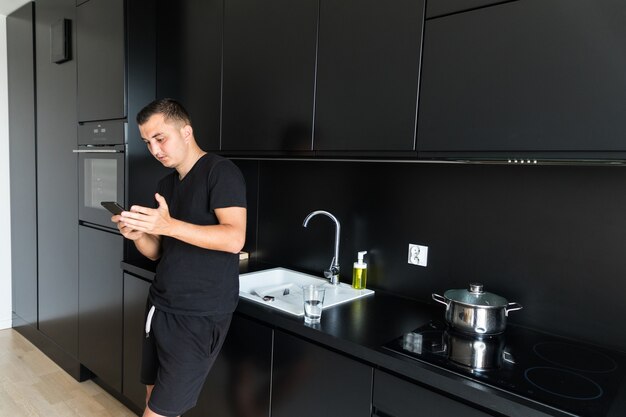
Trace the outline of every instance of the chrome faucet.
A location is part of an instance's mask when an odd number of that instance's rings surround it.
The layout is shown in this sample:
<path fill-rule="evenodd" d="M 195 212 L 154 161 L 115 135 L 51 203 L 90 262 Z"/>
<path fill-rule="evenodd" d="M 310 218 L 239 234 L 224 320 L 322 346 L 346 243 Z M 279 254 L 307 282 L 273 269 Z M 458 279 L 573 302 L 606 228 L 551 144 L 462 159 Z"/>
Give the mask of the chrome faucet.
<path fill-rule="evenodd" d="M 306 216 L 302 226 L 306 228 L 308 223 L 311 218 L 319 214 L 325 215 L 335 222 L 335 233 L 334 256 L 331 262 L 330 268 L 324 271 L 324 276 L 329 280 L 331 284 L 335 285 L 339 285 L 339 277 L 340 269 L 338 261 L 339 255 L 340 226 L 340 224 L 336 217 L 330 213 L 326 211 L 321 210 L 317 210 L 312 212 Z"/>

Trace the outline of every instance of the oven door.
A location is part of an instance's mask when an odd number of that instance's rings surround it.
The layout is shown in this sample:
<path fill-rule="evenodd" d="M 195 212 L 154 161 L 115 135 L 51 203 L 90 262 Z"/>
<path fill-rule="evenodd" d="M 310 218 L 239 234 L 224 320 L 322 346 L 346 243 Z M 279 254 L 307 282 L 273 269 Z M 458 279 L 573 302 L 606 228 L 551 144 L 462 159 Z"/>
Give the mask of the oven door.
<path fill-rule="evenodd" d="M 90 223 L 109 228 L 116 229 L 115 224 L 111 222 L 112 214 L 100 205 L 102 201 L 115 201 L 125 207 L 125 192 L 124 145 L 96 147 L 84 147 L 74 151 L 78 153 L 79 181 L 79 219 L 81 223 Z"/>

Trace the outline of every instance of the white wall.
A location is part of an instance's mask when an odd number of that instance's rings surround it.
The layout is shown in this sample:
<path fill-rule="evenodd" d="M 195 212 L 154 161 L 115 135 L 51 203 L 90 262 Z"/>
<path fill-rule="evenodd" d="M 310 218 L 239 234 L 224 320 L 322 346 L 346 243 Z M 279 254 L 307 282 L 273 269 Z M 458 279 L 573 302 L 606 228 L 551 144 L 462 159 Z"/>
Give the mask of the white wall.
<path fill-rule="evenodd" d="M 12 306 L 11 273 L 11 252 L 10 191 L 9 170 L 8 105 L 7 68 L 6 16 L 0 14 L 0 329 L 11 328 Z"/>

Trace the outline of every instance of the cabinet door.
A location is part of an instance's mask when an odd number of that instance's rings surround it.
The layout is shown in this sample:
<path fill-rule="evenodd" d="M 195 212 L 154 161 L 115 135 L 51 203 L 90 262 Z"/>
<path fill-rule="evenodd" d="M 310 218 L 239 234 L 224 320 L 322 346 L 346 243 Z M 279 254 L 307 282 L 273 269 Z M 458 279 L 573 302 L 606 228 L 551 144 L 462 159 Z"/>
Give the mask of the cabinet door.
<path fill-rule="evenodd" d="M 197 406 L 183 416 L 188 417 L 203 417 L 207 416 L 224 417 L 237 417 L 241 416 L 254 417 L 268 417 L 270 413 L 270 392 L 272 349 L 272 329 L 251 320 L 235 314 L 222 349 L 215 363 L 208 376 L 200 396 Z"/>
<path fill-rule="evenodd" d="M 318 0 L 229 0 L 225 2 L 224 18 L 222 150 L 233 151 L 311 151 L 316 38 L 318 6 Z"/>
<path fill-rule="evenodd" d="M 367 417 L 371 415 L 371 398 L 372 368 L 359 362 L 306 341 L 279 331 L 275 331 L 272 388 L 272 417 L 318 417 L 322 416 Z"/>
<path fill-rule="evenodd" d="M 124 0 L 90 0 L 77 7 L 76 27 L 77 31 L 77 85 L 78 121 L 90 121 L 122 118 L 126 117 L 125 86 L 125 59 Z"/>
<path fill-rule="evenodd" d="M 35 123 L 34 30 L 34 3 L 28 3 L 6 17 L 9 122 L 10 178 L 11 244 L 12 302 L 13 310 L 17 316 L 30 325 L 37 326 L 37 255 L 36 156 Z"/>
<path fill-rule="evenodd" d="M 150 284 L 150 282 L 124 272 L 123 309 L 123 395 L 131 401 L 138 409 L 142 410 L 145 408 L 146 388 L 140 381 L 140 375 L 142 348 L 142 339 L 144 336 L 144 321 L 146 305 Z"/>
<path fill-rule="evenodd" d="M 414 149 L 415 127 L 424 8 L 424 0 L 344 0 L 340 1 L 321 1 L 320 6 L 320 21 L 314 149 L 319 150 L 340 150 L 409 151 Z"/>
<path fill-rule="evenodd" d="M 394 417 L 455 417 L 459 416 L 468 417 L 486 417 L 491 415 L 444 396 L 381 371 L 375 370 L 374 377 L 373 404 L 375 415 Z"/>
<path fill-rule="evenodd" d="M 122 344 L 123 322 L 123 274 L 119 266 L 123 256 L 123 239 L 120 235 L 86 227 L 80 225 L 79 233 L 79 361 L 111 387 L 121 393 L 122 387 Z"/>
<path fill-rule="evenodd" d="M 76 60 L 71 60 L 60 64 L 52 63 L 50 57 L 51 25 L 64 18 L 74 21 L 76 9 L 74 0 L 53 1 L 45 0 L 36 3 L 36 50 L 37 162 L 37 233 L 38 307 L 39 329 L 75 359 L 78 354 L 78 204 L 77 156 L 71 152 L 77 144 L 76 99 Z"/>
<path fill-rule="evenodd" d="M 223 0 L 159 0 L 157 12 L 157 97 L 171 97 L 180 101 L 191 115 L 194 131 L 194 135 L 200 146 L 206 150 L 219 150 L 220 139 L 221 60 Z"/>
<path fill-rule="evenodd" d="M 500 3 L 507 0 L 437 0 L 433 1 L 428 1 L 426 7 L 426 19 L 430 18 L 455 13 L 470 10 L 494 4 Z"/>
<path fill-rule="evenodd" d="M 609 152 L 626 152 L 624 105 L 626 101 L 626 61 L 616 58 L 616 54 L 626 42 L 626 4 L 619 0 L 575 1 L 562 0 L 523 0 L 426 21 L 417 144 L 418 152 L 423 156 L 436 155 L 471 153 L 478 157 L 494 152 L 509 153 L 513 151 L 536 152 L 545 157 L 563 152 L 582 158 Z"/>

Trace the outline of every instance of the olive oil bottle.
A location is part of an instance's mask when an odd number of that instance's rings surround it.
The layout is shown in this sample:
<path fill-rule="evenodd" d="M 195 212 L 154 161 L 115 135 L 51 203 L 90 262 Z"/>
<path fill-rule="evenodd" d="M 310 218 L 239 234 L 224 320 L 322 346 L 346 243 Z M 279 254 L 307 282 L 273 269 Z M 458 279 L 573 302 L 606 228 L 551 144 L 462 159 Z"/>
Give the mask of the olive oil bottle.
<path fill-rule="evenodd" d="M 367 251 L 358 252 L 358 260 L 353 265 L 353 274 L 352 287 L 356 289 L 366 289 L 367 271 L 367 263 L 364 262 L 363 258 Z"/>

